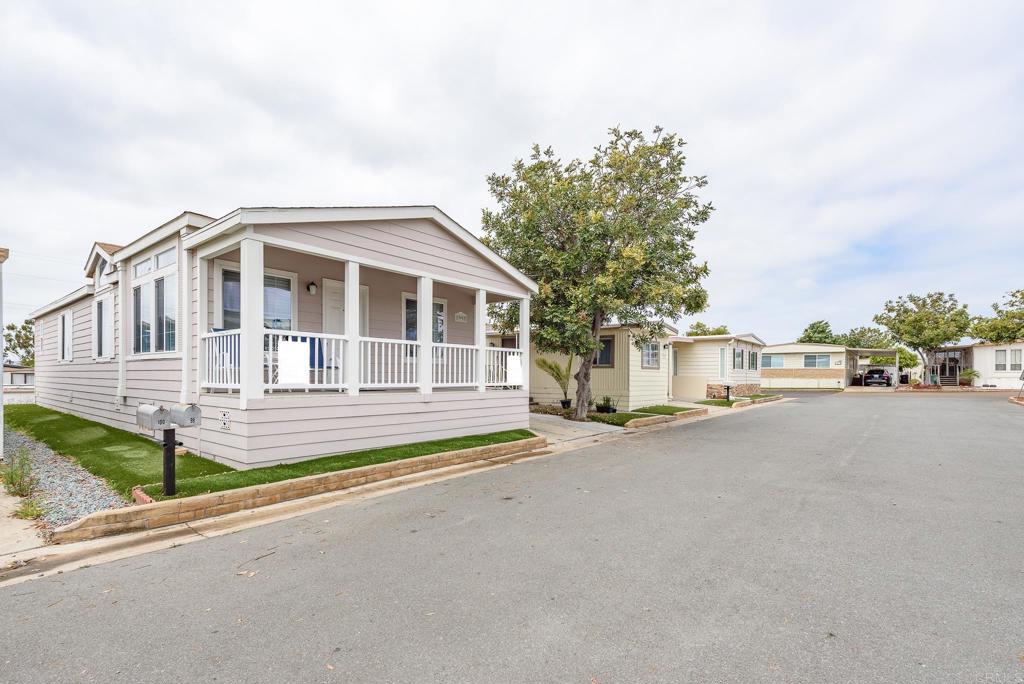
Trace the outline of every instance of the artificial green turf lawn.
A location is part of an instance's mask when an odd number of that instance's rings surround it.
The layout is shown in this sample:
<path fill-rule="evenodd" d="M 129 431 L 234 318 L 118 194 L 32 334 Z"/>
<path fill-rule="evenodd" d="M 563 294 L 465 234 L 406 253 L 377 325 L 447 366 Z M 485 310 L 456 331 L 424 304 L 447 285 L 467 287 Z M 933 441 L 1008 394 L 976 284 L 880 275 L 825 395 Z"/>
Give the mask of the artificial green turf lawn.
<path fill-rule="evenodd" d="M 638 418 L 650 417 L 650 414 L 646 414 L 633 412 L 621 412 L 609 414 L 592 412 L 594 413 L 588 413 L 588 420 L 594 422 L 599 422 L 623 427 L 628 421 Z"/>
<path fill-rule="evenodd" d="M 681 407 L 666 405 L 653 405 L 633 410 L 635 413 L 639 413 L 661 415 L 673 415 L 684 412 L 691 411 L 697 409 L 690 407 Z"/>
<path fill-rule="evenodd" d="M 162 448 L 157 442 L 142 436 L 33 404 L 19 404 L 4 406 L 4 422 L 7 427 L 21 432 L 47 445 L 54 451 L 72 459 L 91 473 L 105 480 L 119 493 L 128 496 L 132 486 L 162 481 Z M 176 459 L 176 473 L 178 480 L 233 471 L 229 466 L 190 454 Z"/>
<path fill-rule="evenodd" d="M 746 400 L 744 399 L 733 399 L 729 400 L 721 399 L 710 399 L 697 401 L 696 403 L 706 405 L 722 407 L 731 407 L 737 402 Z"/>
<path fill-rule="evenodd" d="M 160 483 L 145 486 L 144 491 L 155 499 L 183 497 L 269 483 L 311 475 L 343 470 L 448 451 L 516 441 L 536 436 L 528 430 L 521 429 L 493 433 L 422 442 L 335 455 L 299 462 L 246 470 L 241 470 L 177 480 L 177 494 L 173 497 L 164 497 Z"/>

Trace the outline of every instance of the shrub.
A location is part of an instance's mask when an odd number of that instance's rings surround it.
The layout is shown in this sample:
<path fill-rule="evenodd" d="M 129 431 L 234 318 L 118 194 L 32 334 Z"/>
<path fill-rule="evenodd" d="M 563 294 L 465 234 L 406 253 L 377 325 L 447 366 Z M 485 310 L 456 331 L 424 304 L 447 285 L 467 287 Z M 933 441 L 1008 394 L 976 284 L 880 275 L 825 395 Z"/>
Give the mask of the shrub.
<path fill-rule="evenodd" d="M 569 383 L 572 377 L 572 365 L 573 359 L 571 355 L 563 368 L 563 366 L 549 359 L 542 357 L 536 359 L 535 365 L 550 376 L 556 383 L 562 392 L 564 400 L 568 400 L 568 391 Z"/>
<path fill-rule="evenodd" d="M 24 497 L 29 496 L 35 488 L 37 482 L 32 473 L 32 466 L 29 451 L 25 447 L 21 447 L 15 451 L 9 463 L 4 463 L 0 468 L 0 478 L 3 482 L 7 491 L 12 495 Z"/>

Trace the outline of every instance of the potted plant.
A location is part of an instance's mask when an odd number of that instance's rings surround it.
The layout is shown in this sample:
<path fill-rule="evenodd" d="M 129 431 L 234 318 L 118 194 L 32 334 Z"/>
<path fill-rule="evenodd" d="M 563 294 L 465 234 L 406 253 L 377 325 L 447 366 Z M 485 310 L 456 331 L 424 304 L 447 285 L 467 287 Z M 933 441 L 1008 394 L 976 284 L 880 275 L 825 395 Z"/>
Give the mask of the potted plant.
<path fill-rule="evenodd" d="M 546 358 L 541 357 L 536 360 L 536 366 L 549 375 L 556 383 L 563 393 L 563 398 L 560 402 L 562 408 L 567 409 L 571 408 L 571 401 L 568 396 L 569 383 L 572 377 L 572 356 L 570 356 L 565 366 Z"/>
<path fill-rule="evenodd" d="M 976 369 L 970 368 L 964 368 L 959 374 L 959 386 L 969 386 L 973 385 L 973 382 L 980 377 L 980 373 Z"/>
<path fill-rule="evenodd" d="M 602 397 L 601 401 L 596 404 L 596 411 L 599 413 L 617 413 L 617 400 L 608 395 Z"/>

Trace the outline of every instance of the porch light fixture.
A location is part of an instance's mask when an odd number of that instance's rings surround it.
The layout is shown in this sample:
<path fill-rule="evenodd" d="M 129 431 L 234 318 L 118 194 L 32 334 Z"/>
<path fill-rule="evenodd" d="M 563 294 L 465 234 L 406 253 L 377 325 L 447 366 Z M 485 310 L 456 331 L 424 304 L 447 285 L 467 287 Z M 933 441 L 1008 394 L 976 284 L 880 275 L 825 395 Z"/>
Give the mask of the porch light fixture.
<path fill-rule="evenodd" d="M 316 283 L 311 281 L 307 285 L 306 289 L 310 295 L 315 295 L 317 291 L 317 287 Z"/>

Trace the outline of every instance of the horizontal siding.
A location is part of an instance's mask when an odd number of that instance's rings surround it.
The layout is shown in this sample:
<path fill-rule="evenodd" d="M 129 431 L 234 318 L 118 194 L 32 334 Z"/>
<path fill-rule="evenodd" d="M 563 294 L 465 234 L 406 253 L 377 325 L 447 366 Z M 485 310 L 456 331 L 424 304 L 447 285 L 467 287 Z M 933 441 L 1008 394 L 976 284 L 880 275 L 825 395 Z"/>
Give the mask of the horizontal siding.
<path fill-rule="evenodd" d="M 628 337 L 623 330 L 603 332 L 601 336 L 610 335 L 615 338 L 614 368 L 593 368 L 591 374 L 591 387 L 592 395 L 596 401 L 606 395 L 611 396 L 623 406 L 629 403 L 629 364 Z M 568 358 L 563 355 L 546 353 L 540 355 L 531 344 L 530 395 L 533 401 L 544 404 L 555 404 L 563 398 L 561 390 L 551 377 L 536 365 L 537 358 L 546 358 L 564 366 Z M 569 399 L 575 399 L 577 383 L 574 377 L 569 383 Z M 488 336 L 488 344 L 500 346 L 501 335 Z M 579 359 L 575 358 L 573 364 L 572 373 L 575 374 L 579 367 Z"/>
<path fill-rule="evenodd" d="M 292 241 L 373 260 L 402 269 L 409 269 L 429 273 L 443 280 L 445 276 L 524 294 L 529 293 L 523 286 L 461 241 L 430 220 L 411 220 L 399 222 L 350 222 L 256 226 L 257 234 Z"/>
<path fill-rule="evenodd" d="M 664 350 L 665 340 L 659 340 L 660 361 L 658 369 L 642 368 L 642 352 L 632 344 L 628 344 L 629 362 L 629 399 L 625 407 L 620 405 L 620 409 L 631 410 L 647 406 L 665 403 L 669 397 L 669 383 L 671 375 L 671 350 Z"/>

